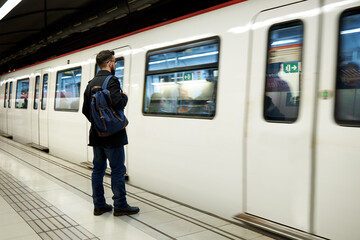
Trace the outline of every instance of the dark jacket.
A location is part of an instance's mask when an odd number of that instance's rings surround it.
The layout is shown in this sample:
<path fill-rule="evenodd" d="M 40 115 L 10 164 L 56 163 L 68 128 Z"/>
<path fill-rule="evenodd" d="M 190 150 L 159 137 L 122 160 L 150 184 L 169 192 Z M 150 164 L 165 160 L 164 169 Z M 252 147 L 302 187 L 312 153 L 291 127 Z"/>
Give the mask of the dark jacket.
<path fill-rule="evenodd" d="M 110 136 L 106 137 L 99 137 L 92 123 L 90 131 L 89 138 L 89 146 L 98 146 L 111 148 L 115 147 L 119 147 L 128 144 L 127 134 L 125 129 L 122 130 Z M 82 112 L 91 123 L 91 99 L 92 95 L 91 90 L 94 86 L 101 86 L 105 80 L 107 76 L 111 74 L 109 71 L 104 70 L 100 70 L 92 80 L 88 84 L 84 93 L 84 100 Z M 126 95 L 121 93 L 120 84 L 118 78 L 114 76 L 110 80 L 108 84 L 107 88 L 110 92 L 112 101 L 112 107 L 115 109 L 124 109 L 127 103 L 128 99 Z"/>

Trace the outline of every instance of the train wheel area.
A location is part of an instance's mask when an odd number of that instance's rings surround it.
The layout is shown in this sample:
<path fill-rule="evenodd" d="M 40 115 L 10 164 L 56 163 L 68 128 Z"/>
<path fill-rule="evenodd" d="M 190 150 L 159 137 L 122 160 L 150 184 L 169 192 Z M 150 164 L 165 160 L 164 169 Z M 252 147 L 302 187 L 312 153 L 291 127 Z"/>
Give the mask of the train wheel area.
<path fill-rule="evenodd" d="M 111 213 L 106 213 L 101 216 L 92 216 L 93 207 L 91 193 L 91 170 L 87 168 L 50 155 L 13 141 L 4 137 L 0 137 L 0 220 L 1 218 L 0 229 L 6 239 L 129 239 L 179 239 L 183 240 L 196 239 L 234 239 L 253 239 L 260 240 L 281 239 L 263 232 L 255 231 L 243 227 L 231 222 L 207 214 L 172 200 L 151 193 L 131 185 L 126 184 L 128 204 L 139 206 L 141 213 L 130 216 L 113 217 Z M 105 176 L 104 181 L 106 201 L 112 204 L 112 195 L 109 176 Z"/>

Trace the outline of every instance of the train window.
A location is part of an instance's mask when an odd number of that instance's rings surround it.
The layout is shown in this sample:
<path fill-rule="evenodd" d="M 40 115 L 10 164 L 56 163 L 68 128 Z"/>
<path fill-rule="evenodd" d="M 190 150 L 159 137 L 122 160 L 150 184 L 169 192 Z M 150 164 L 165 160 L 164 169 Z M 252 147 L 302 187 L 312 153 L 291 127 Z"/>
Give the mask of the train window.
<path fill-rule="evenodd" d="M 38 109 L 38 101 L 39 97 L 40 81 L 40 76 L 36 76 L 35 83 L 35 89 L 34 100 L 34 104 L 33 108 L 36 109 Z"/>
<path fill-rule="evenodd" d="M 15 104 L 15 108 L 19 108 L 26 109 L 28 104 L 28 100 L 29 84 L 29 79 L 25 79 L 21 80 L 18 80 L 17 83 L 16 97 Z"/>
<path fill-rule="evenodd" d="M 70 111 L 78 111 L 79 107 L 80 88 L 81 80 L 81 68 L 72 69 L 63 71 L 57 73 L 56 91 L 55 102 L 55 110 Z"/>
<path fill-rule="evenodd" d="M 4 108 L 6 108 L 7 93 L 8 91 L 8 82 L 6 82 L 5 86 L 4 101 Z"/>
<path fill-rule="evenodd" d="M 145 92 L 143 106 L 143 114 L 169 116 L 183 116 L 192 117 L 211 118 L 215 116 L 216 102 L 216 89 L 218 77 L 219 53 L 219 38 L 213 38 L 198 42 L 151 51 L 147 55 L 147 60 Z"/>
<path fill-rule="evenodd" d="M 298 114 L 300 99 L 301 81 L 302 59 L 303 25 L 301 21 L 296 21 L 272 26 L 269 31 L 268 51 L 265 92 L 264 101 L 264 118 L 270 122 L 290 123 L 296 121 Z"/>
<path fill-rule="evenodd" d="M 48 74 L 45 74 L 43 77 L 43 85 L 42 90 L 41 105 L 41 109 L 44 110 L 46 109 L 47 98 L 47 94 L 48 80 Z"/>
<path fill-rule="evenodd" d="M 115 74 L 114 74 L 118 79 L 120 83 L 120 87 L 123 88 L 124 69 L 124 58 L 118 58 L 115 63 L 116 67 Z M 96 74 L 99 70 L 100 72 L 100 69 L 98 65 L 96 65 Z"/>
<path fill-rule="evenodd" d="M 338 61 L 336 86 L 335 105 L 335 119 L 338 124 L 350 126 L 360 126 L 360 47 L 360 9 L 345 12 L 341 15 L 340 22 L 339 36 Z"/>
<path fill-rule="evenodd" d="M 13 82 L 10 82 L 9 93 L 8 104 L 8 108 L 11 108 L 11 104 L 12 94 Z"/>

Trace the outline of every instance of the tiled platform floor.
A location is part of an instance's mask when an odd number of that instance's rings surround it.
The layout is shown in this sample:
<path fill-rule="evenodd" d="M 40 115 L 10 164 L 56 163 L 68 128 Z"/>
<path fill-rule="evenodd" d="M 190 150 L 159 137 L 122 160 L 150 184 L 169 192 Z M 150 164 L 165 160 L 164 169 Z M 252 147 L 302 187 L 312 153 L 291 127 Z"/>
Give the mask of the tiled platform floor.
<path fill-rule="evenodd" d="M 253 240 L 268 240 L 273 239 L 235 224 L 195 210 L 127 184 L 128 204 L 139 206 L 141 210 L 139 214 L 128 216 L 114 217 L 109 213 L 96 217 L 92 215 L 93 208 L 91 196 L 91 171 L 78 165 L 65 161 L 2 137 L 0 139 L 0 239 L 24 240 L 41 239 L 98 239 L 109 240 L 116 239 L 129 240 L 171 239 L 188 240 L 236 240 L 240 239 Z M 112 203 L 111 197 L 110 178 L 106 176 L 105 181 L 106 187 L 105 191 L 108 202 Z"/>

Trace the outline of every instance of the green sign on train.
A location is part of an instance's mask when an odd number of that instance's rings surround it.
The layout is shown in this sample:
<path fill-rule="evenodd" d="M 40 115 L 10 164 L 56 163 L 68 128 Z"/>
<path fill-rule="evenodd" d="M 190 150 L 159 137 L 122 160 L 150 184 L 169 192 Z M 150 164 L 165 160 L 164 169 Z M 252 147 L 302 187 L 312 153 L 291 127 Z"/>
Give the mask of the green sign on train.
<path fill-rule="evenodd" d="M 298 63 L 284 63 L 284 72 L 287 73 L 294 73 L 299 72 L 298 65 Z"/>
<path fill-rule="evenodd" d="M 183 79 L 184 81 L 191 80 L 192 80 L 192 75 L 194 74 L 190 73 L 185 73 Z"/>

